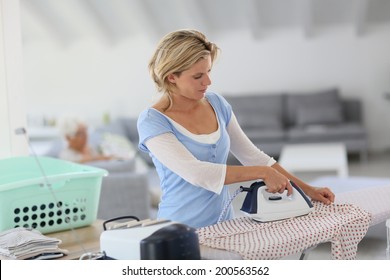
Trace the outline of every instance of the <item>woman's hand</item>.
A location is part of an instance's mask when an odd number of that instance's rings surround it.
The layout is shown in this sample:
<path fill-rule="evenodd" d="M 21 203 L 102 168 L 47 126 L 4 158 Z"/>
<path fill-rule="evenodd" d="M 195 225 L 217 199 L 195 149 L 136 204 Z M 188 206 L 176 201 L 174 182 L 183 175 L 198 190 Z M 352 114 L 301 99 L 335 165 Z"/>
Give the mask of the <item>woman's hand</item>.
<path fill-rule="evenodd" d="M 325 187 L 320 188 L 312 187 L 308 189 L 305 192 L 311 199 L 322 202 L 327 205 L 329 205 L 334 202 L 335 196 L 334 194 L 329 188 Z"/>
<path fill-rule="evenodd" d="M 263 179 L 263 180 L 267 187 L 267 190 L 272 193 L 283 193 L 287 188 L 287 195 L 291 195 L 292 193 L 292 187 L 290 182 L 288 178 L 279 172 L 275 169 L 271 167 L 270 166 L 267 170 L 266 175 Z"/>
<path fill-rule="evenodd" d="M 298 178 L 294 176 L 287 171 L 280 165 L 276 162 L 272 167 L 271 169 L 275 169 L 278 173 L 284 176 L 287 176 L 284 178 L 290 178 L 296 185 L 302 189 L 303 192 L 313 200 L 319 201 L 324 203 L 324 204 L 328 205 L 334 202 L 335 196 L 333 192 L 328 188 L 327 187 L 317 188 L 309 185 L 304 182 Z M 273 170 L 269 171 L 270 172 Z"/>

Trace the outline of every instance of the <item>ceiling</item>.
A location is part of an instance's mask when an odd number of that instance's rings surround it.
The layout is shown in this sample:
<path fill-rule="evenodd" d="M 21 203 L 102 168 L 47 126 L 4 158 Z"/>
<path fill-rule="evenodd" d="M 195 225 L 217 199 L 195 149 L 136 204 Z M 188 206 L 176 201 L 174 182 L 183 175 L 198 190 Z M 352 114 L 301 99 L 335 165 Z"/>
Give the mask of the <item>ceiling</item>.
<path fill-rule="evenodd" d="M 98 39 L 115 44 L 133 37 L 146 34 L 154 40 L 167 32 L 181 28 L 195 28 L 201 30 L 207 34 L 217 34 L 235 30 L 242 30 L 249 33 L 253 38 L 261 40 L 265 35 L 279 30 L 297 28 L 301 30 L 306 37 L 315 37 L 321 29 L 343 26 L 351 27 L 358 36 L 363 36 L 384 25 L 390 24 L 390 1 L 386 0 L 55 0 L 20 0 L 22 25 L 22 33 L 24 44 L 36 41 L 54 41 L 59 44 L 68 45 L 84 39 Z"/>

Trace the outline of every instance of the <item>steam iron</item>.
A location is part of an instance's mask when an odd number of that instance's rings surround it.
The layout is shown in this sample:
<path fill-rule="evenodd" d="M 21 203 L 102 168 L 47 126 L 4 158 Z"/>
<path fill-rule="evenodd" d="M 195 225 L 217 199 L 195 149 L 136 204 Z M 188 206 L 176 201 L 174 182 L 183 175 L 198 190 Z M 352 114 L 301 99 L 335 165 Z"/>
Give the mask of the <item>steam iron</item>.
<path fill-rule="evenodd" d="M 267 222 L 279 220 L 305 215 L 309 213 L 314 209 L 312 204 L 308 198 L 296 184 L 290 181 L 293 187 L 293 191 L 291 195 L 287 197 L 287 189 L 283 194 L 275 193 L 271 193 L 267 191 L 267 187 L 263 181 L 259 181 L 254 183 L 248 188 L 241 187 L 243 192 L 244 191 L 248 192 L 244 200 L 241 210 L 254 220 L 261 222 Z"/>

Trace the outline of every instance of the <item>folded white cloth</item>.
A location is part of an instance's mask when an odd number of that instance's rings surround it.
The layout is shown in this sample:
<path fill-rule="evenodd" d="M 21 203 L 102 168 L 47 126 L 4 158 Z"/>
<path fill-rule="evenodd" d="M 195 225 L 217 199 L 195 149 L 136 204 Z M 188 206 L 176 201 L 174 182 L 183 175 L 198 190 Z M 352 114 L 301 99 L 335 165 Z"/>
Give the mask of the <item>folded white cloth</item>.
<path fill-rule="evenodd" d="M 24 228 L 16 228 L 0 232 L 0 255 L 6 258 L 13 259 L 26 259 L 43 258 L 47 259 L 52 258 L 57 258 L 67 254 L 67 251 L 59 248 L 58 246 L 62 241 L 58 239 L 45 236 L 39 231 L 34 229 Z"/>

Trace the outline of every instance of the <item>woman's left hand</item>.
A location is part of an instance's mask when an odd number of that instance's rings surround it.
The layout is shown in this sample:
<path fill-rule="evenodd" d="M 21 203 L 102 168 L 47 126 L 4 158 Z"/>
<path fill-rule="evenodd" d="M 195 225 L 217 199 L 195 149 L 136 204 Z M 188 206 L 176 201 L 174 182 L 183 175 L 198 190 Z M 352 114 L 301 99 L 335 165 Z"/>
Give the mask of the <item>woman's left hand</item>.
<path fill-rule="evenodd" d="M 329 205 L 334 202 L 335 196 L 333 192 L 328 188 L 327 187 L 319 188 L 312 187 L 309 191 L 308 189 L 306 193 L 311 199 L 322 202 L 327 205 Z"/>

